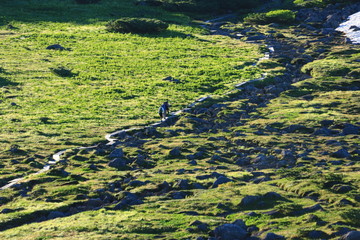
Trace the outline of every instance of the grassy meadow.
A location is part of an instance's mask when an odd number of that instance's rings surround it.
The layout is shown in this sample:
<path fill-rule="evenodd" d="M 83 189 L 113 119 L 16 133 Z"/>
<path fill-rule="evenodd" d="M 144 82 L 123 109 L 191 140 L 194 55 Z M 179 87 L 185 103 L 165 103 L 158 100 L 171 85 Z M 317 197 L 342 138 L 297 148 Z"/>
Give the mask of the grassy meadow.
<path fill-rule="evenodd" d="M 87 145 L 103 140 L 103 135 L 120 128 L 146 124 L 158 121 L 157 108 L 163 101 L 168 100 L 174 111 L 183 108 L 197 98 L 216 92 L 220 93 L 232 88 L 233 84 L 259 76 L 260 69 L 245 67 L 250 62 L 254 62 L 260 55 L 257 46 L 244 43 L 224 37 L 208 35 L 207 31 L 198 25 L 194 25 L 186 15 L 165 12 L 161 9 L 134 5 L 132 1 L 116 1 L 104 0 L 99 4 L 79 5 L 70 0 L 66 1 L 22 1 L 1 1 L 0 16 L 0 35 L 1 125 L 0 130 L 1 148 L 0 159 L 15 159 L 17 154 L 8 151 L 14 144 L 20 154 L 16 160 L 20 161 L 35 154 L 46 157 L 58 150 Z M 145 35 L 110 33 L 105 31 L 105 24 L 111 20 L 128 16 L 135 17 L 143 16 L 156 18 L 170 23 L 169 29 L 158 35 Z M 64 69 L 70 71 L 69 76 L 63 77 L 55 74 L 53 69 Z M 59 44 L 66 49 L 62 51 L 45 49 L 51 44 Z M 161 79 L 170 76 L 180 80 L 178 84 Z M 25 171 L 27 166 L 21 166 Z"/>
<path fill-rule="evenodd" d="M 0 191 L 0 239 L 33 240 L 58 239 L 119 239 L 126 240 L 171 239 L 190 240 L 219 239 L 213 230 L 222 225 L 242 220 L 251 239 L 266 239 L 267 234 L 274 233 L 291 240 L 314 239 L 338 239 L 348 231 L 359 231 L 360 201 L 360 141 L 359 88 L 360 51 L 358 45 L 340 44 L 341 36 L 337 34 L 330 43 L 323 43 L 321 34 L 293 25 L 254 25 L 247 37 L 259 34 L 272 34 L 259 44 L 251 44 L 241 40 L 211 34 L 183 14 L 167 12 L 158 8 L 134 5 L 130 0 L 102 0 L 99 4 L 77 5 L 74 1 L 0 0 L 0 118 L 2 122 L 0 126 L 0 182 L 2 186 L 15 177 L 26 176 L 18 184 Z M 118 129 L 144 125 L 158 121 L 157 108 L 165 99 L 170 102 L 172 111 L 182 109 L 198 97 L 213 95 L 181 115 L 174 124 L 164 127 L 139 129 L 120 134 L 114 144 L 88 149 L 75 149 L 104 141 L 104 134 Z M 108 21 L 121 17 L 145 17 L 160 19 L 170 24 L 169 29 L 156 35 L 108 33 L 104 28 Z M 37 175 L 31 173 L 41 169 L 52 153 L 69 148 L 50 170 Z M 231 29 L 236 33 L 250 26 L 240 22 L 224 24 L 223 29 Z M 263 55 L 264 47 L 270 41 L 275 50 L 271 58 L 256 62 Z M 266 77 L 260 81 L 247 84 L 234 90 L 234 84 L 262 76 L 266 72 Z M 67 49 L 60 51 L 45 49 L 52 44 L 59 44 Z M 178 79 L 179 83 L 162 80 L 169 76 Z M 57 70 L 65 72 L 66 76 L 58 76 Z"/>

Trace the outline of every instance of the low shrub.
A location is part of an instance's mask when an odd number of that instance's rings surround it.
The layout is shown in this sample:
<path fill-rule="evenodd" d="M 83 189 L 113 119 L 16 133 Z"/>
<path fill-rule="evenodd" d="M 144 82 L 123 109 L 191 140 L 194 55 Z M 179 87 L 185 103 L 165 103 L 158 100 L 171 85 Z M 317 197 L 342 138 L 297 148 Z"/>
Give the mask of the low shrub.
<path fill-rule="evenodd" d="M 275 10 L 266 13 L 266 17 L 268 21 L 268 22 L 281 23 L 290 23 L 294 21 L 296 16 L 296 15 L 293 11 L 289 10 Z"/>
<path fill-rule="evenodd" d="M 279 23 L 291 23 L 295 21 L 296 14 L 293 11 L 289 10 L 275 10 L 265 13 L 254 13 L 250 14 L 244 18 L 244 21 L 250 23 L 260 24 Z"/>
<path fill-rule="evenodd" d="M 354 3 L 358 1 L 359 0 L 295 0 L 294 3 L 295 6 L 302 7 L 310 8 L 313 7 L 323 7 L 327 5 L 327 4 L 344 3 L 350 3 L 354 2 Z"/>
<path fill-rule="evenodd" d="M 107 29 L 107 31 L 111 32 L 128 33 L 155 33 L 163 31 L 167 29 L 168 28 L 168 24 L 159 20 L 154 19 L 140 18 L 122 18 L 110 22 L 106 25 Z"/>
<path fill-rule="evenodd" d="M 325 5 L 324 0 L 295 0 L 294 2 L 295 6 L 302 7 L 308 7 L 306 8 L 315 7 L 320 7 Z"/>
<path fill-rule="evenodd" d="M 309 74 L 313 77 L 319 78 L 318 77 L 340 76 L 344 76 L 350 72 L 350 70 L 351 70 L 346 62 L 339 62 L 338 60 L 334 59 L 330 59 L 326 60 L 317 60 L 309 63 L 303 66 L 301 70 L 304 73 Z"/>
<path fill-rule="evenodd" d="M 248 15 L 244 18 L 244 22 L 251 23 L 262 24 L 266 24 L 267 22 L 266 14 L 264 13 L 252 13 Z"/>

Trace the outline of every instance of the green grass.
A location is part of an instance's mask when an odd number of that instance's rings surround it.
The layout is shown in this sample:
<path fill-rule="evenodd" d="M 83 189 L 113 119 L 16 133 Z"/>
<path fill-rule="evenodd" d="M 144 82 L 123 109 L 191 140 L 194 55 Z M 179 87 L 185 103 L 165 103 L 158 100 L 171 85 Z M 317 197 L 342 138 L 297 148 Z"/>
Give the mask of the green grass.
<path fill-rule="evenodd" d="M 18 155 L 23 159 L 35 154 L 47 156 L 57 150 L 86 145 L 103 140 L 103 135 L 119 128 L 146 124 L 157 121 L 157 107 L 165 100 L 169 100 L 172 110 L 179 110 L 202 95 L 224 92 L 234 84 L 257 76 L 260 72 L 236 68 L 247 62 L 255 61 L 259 55 L 257 47 L 224 37 L 206 35 L 206 30 L 192 24 L 188 17 L 174 13 L 168 13 L 160 9 L 148 7 L 136 6 L 130 1 L 117 1 L 103 0 L 101 4 L 77 5 L 72 1 L 33 1 L 2 1 L 1 12 L 3 25 L 0 29 L 1 46 L 0 55 L 2 59 L 0 76 L 1 91 L 1 149 L 6 150 L 16 143 L 23 152 L 17 153 L 1 152 L 1 159 L 12 159 Z M 107 21 L 122 17 L 138 17 L 144 15 L 170 23 L 169 29 L 158 35 L 145 35 L 110 33 L 105 30 Z M 61 44 L 67 50 L 59 51 L 45 49 L 52 44 Z M 54 74 L 54 69 L 65 69 L 72 73 L 64 77 Z M 161 80 L 169 75 L 182 81 L 178 84 Z M 8 23 L 17 28 L 11 31 L 5 27 Z"/>
<path fill-rule="evenodd" d="M 104 0 L 94 5 L 76 5 L 71 1 L 19 1 L 2 1 L 1 15 L 0 46 L 1 121 L 0 134 L 2 147 L 0 169 L 2 185 L 16 177 L 26 175 L 20 186 L 1 191 L 0 211 L 6 210 L 11 212 L 0 214 L 0 229 L 11 228 L 0 232 L 0 239 L 193 239 L 200 237 L 209 238 L 209 232 L 222 224 L 242 218 L 248 226 L 255 225 L 261 238 L 271 231 L 291 239 L 304 239 L 310 230 L 321 230 L 329 234 L 335 233 L 342 226 L 356 230 L 359 211 L 359 155 L 353 152 L 359 148 L 360 140 L 355 134 L 316 135 L 312 132 L 321 127 L 321 120 L 334 120 L 334 130 L 345 123 L 357 124 L 359 120 L 359 81 L 355 77 L 328 75 L 324 70 L 337 60 L 352 71 L 359 68 L 354 60 L 360 57 L 357 48 L 344 46 L 330 47 L 327 58 L 311 63 L 321 75 L 294 84 L 291 88 L 260 107 L 244 96 L 239 99 L 240 89 L 224 95 L 236 83 L 260 76 L 265 71 L 268 77 L 255 85 L 260 88 L 277 83 L 275 78 L 285 72 L 284 60 L 272 59 L 250 66 L 260 55 L 261 46 L 255 46 L 220 36 L 207 35 L 207 31 L 193 24 L 188 17 L 154 8 L 133 5 L 131 1 L 116 1 Z M 66 151 L 61 162 L 47 172 L 37 175 L 27 175 L 37 170 L 55 150 L 91 144 L 102 140 L 105 133 L 120 128 L 146 124 L 157 120 L 157 107 L 163 100 L 169 100 L 173 110 L 182 108 L 200 96 L 213 94 L 210 99 L 198 104 L 196 109 L 181 115 L 173 126 L 157 128 L 158 136 L 142 135 L 141 131 L 131 134 L 140 138 L 137 146 L 130 138 L 115 148 L 122 148 L 126 159 L 134 161 L 121 171 L 108 166 L 108 156 L 115 146 L 105 147 L 101 153 L 96 149 Z M 158 18 L 170 24 L 169 29 L 158 35 L 115 34 L 105 31 L 106 22 L 121 17 L 145 17 Z M 137 194 L 144 203 L 117 210 L 112 208 L 127 195 L 123 191 Z M 223 175 L 232 180 L 213 189 L 214 172 Z M 352 156 L 348 159 L 339 159 L 330 154 L 345 147 Z M 287 35 L 284 41 L 306 41 L 294 37 L 291 28 L 277 29 Z M 45 218 L 53 211 L 70 212 L 69 216 L 50 220 Z M 261 200 L 247 206 L 239 205 L 246 196 L 259 196 Z M 209 230 L 200 231 L 190 224 L 197 219 L 209 225 Z M 45 50 L 47 46 L 57 43 L 71 49 L 60 51 Z M 104 206 L 87 208 L 89 199 L 102 199 Z M 294 123 L 307 127 L 297 132 L 282 131 Z M 282 165 L 284 149 L 294 155 L 294 160 Z M 319 203 L 325 211 L 298 212 Z M 179 180 L 187 180 L 191 187 L 182 190 L 178 185 Z M 274 199 L 263 197 L 268 192 L 277 192 L 282 197 Z M 181 81 L 177 84 L 161 80 L 169 75 Z M 345 185 L 351 188 L 347 193 L 338 193 L 337 187 Z M 182 192 L 187 196 L 182 199 L 173 199 L 174 192 Z M 170 156 L 170 150 L 180 148 L 181 156 Z M 250 163 L 242 167 L 237 161 L 246 159 Z M 326 223 L 317 225 L 313 215 Z M 196 165 L 189 164 L 190 158 L 196 156 Z M 165 181 L 172 187 L 169 191 L 164 190 Z M 199 215 L 187 215 L 185 211 L 196 211 Z M 8 22 L 19 29 L 6 29 Z M 260 157 L 267 158 L 261 165 L 256 161 Z M 134 180 L 143 181 L 141 185 L 131 184 Z M 268 181 L 255 182 L 266 175 Z M 205 189 L 195 188 L 193 184 L 200 184 Z M 137 163 L 138 159 L 145 159 L 146 164 Z M 308 48 L 307 53 L 311 54 L 315 48 Z M 270 211 L 280 211 L 270 216 Z M 332 225 L 341 221 L 340 227 Z M 261 26 L 266 33 L 268 26 Z M 256 111 L 246 112 L 249 107 Z M 336 166 L 338 160 L 344 163 Z"/>

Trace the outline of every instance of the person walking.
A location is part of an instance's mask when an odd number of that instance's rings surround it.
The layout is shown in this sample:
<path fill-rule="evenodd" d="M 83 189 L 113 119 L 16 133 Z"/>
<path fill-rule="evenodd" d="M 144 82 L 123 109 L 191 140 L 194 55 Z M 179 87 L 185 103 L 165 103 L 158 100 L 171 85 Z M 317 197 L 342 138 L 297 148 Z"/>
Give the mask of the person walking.
<path fill-rule="evenodd" d="M 161 121 L 166 120 L 167 116 L 169 113 L 169 107 L 170 107 L 167 101 L 165 102 L 160 106 L 159 110 L 159 114 Z"/>

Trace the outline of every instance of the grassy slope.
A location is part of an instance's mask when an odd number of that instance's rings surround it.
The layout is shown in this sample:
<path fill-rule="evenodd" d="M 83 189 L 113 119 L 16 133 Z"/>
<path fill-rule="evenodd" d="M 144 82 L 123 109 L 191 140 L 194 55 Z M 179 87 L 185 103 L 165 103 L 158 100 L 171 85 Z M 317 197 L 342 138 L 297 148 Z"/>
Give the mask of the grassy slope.
<path fill-rule="evenodd" d="M 348 71 L 339 76 L 327 76 L 322 69 L 330 61 L 344 62 L 359 57 L 358 46 L 329 47 L 322 59 L 304 67 L 304 72 L 310 65 L 318 71 L 311 73 L 316 77 L 294 84 L 293 88 L 284 92 L 265 106 L 250 113 L 250 118 L 243 116 L 246 108 L 258 106 L 245 98 L 219 97 L 205 103 L 197 109 L 182 116 L 174 126 L 158 129 L 156 136 L 134 135 L 135 139 L 144 139 L 145 143 L 136 145 L 120 144 L 127 159 L 136 160 L 126 169 L 120 171 L 108 166 L 108 155 L 113 149 L 109 148 L 104 155 L 95 150 L 68 152 L 62 163 L 50 172 L 29 178 L 19 189 L 9 189 L 2 192 L 3 202 L 1 209 L 11 209 L 15 212 L 0 215 L 0 228 L 13 223 L 27 223 L 36 220 L 40 222 L 9 229 L 0 233 L 0 238 L 22 239 L 194 239 L 199 236 L 209 237 L 208 231 L 191 230 L 191 223 L 196 220 L 209 224 L 209 229 L 213 229 L 223 223 L 229 223 L 236 219 L 243 219 L 247 225 L 256 225 L 260 230 L 256 234 L 263 237 L 269 231 L 295 239 L 306 239 L 310 230 L 320 230 L 328 234 L 333 234 L 343 227 L 358 229 L 359 209 L 359 154 L 354 152 L 350 158 L 337 158 L 330 154 L 344 147 L 350 152 L 357 150 L 360 144 L 358 135 L 345 135 L 337 134 L 329 136 L 314 135 L 313 131 L 321 128 L 321 120 L 335 120 L 331 130 L 340 131 L 345 123 L 357 124 L 360 120 L 358 107 L 359 91 L 350 89 L 359 86 L 358 79 L 348 77 L 347 73 L 359 67 L 355 61 Z M 122 210 L 113 210 L 114 202 L 123 198 L 122 190 L 129 191 L 141 197 L 145 204 L 130 206 Z M 277 199 L 262 198 L 261 203 L 245 206 L 238 205 L 246 195 L 263 195 L 268 192 L 276 192 L 283 197 Z M 198 178 L 214 172 L 223 174 L 234 181 L 213 188 L 214 177 L 202 180 Z M 88 200 L 101 198 L 106 207 L 91 211 L 81 210 Z M 294 37 L 295 31 L 286 28 L 281 30 L 291 42 L 301 48 L 303 37 Z M 285 161 L 285 166 L 296 166 L 292 168 L 277 168 L 283 159 L 282 150 L 290 151 L 295 157 L 295 162 Z M 295 214 L 294 212 L 319 203 L 325 211 Z M 52 210 L 58 210 L 74 215 L 50 220 L 45 219 Z M 201 184 L 205 189 L 193 186 L 182 190 L 176 183 L 181 179 L 187 179 L 191 185 L 195 183 Z M 294 124 L 300 124 L 307 127 L 296 132 L 288 132 L 283 130 Z M 263 172 L 269 179 L 256 184 L 257 172 Z M 315 42 L 306 53 L 316 55 L 315 50 L 322 47 Z M 174 192 L 182 192 L 188 196 L 182 199 L 173 199 Z M 181 156 L 171 156 L 170 151 L 177 146 L 181 151 Z M 261 155 L 269 157 L 263 166 L 255 160 Z M 345 193 L 335 190 L 340 186 L 350 186 L 351 190 Z M 202 107 L 209 109 L 216 102 L 224 105 L 202 113 Z M 173 187 L 163 193 L 161 185 L 165 181 Z M 236 162 L 240 159 L 248 159 L 250 163 L 241 167 Z M 266 67 L 268 72 L 277 74 L 278 64 L 273 64 L 274 68 Z M 136 161 L 144 157 L 150 166 L 142 166 Z M 146 183 L 141 186 L 131 184 L 132 179 Z M 188 164 L 195 153 L 197 165 Z M 187 215 L 184 211 L 197 211 L 198 216 Z M 279 214 L 271 216 L 265 213 L 276 209 Z M 113 198 L 108 203 L 103 199 L 107 196 Z M 212 131 L 201 130 L 208 126 Z M 258 215 L 248 216 L 249 211 Z M 340 165 L 334 161 L 342 160 Z"/>
<path fill-rule="evenodd" d="M 16 159 L 21 162 L 37 153 L 36 160 L 42 163 L 45 157 L 57 150 L 86 145 L 103 140 L 104 133 L 127 126 L 143 125 L 157 120 L 157 107 L 165 100 L 169 100 L 173 110 L 179 110 L 200 96 L 217 91 L 221 92 L 229 88 L 235 82 L 240 82 L 255 76 L 257 71 L 237 68 L 245 63 L 254 61 L 259 55 L 257 47 L 222 37 L 204 35 L 207 31 L 197 26 L 191 26 L 190 20 L 185 16 L 166 12 L 153 8 L 136 6 L 130 1 L 104 1 L 100 4 L 92 5 L 77 5 L 70 1 L 2 1 L 0 10 L 3 24 L 0 31 L 1 81 L 1 150 L 0 157 L 6 166 L 2 171 L 2 177 L 9 178 L 8 173 L 30 172 L 37 169 L 27 165 L 10 166 L 10 160 Z M 145 14 L 172 23 L 167 31 L 158 36 L 108 33 L 104 30 L 106 22 L 117 17 L 132 16 L 141 16 Z M 55 75 L 50 69 L 59 67 L 71 69 L 75 76 L 65 78 Z M 45 50 L 50 44 L 59 44 L 71 50 L 59 51 Z M 181 80 L 180 85 L 161 80 L 169 75 Z M 18 156 L 7 151 L 14 144 L 19 146 Z M 18 29 L 7 29 L 6 24 L 12 25 Z"/>

